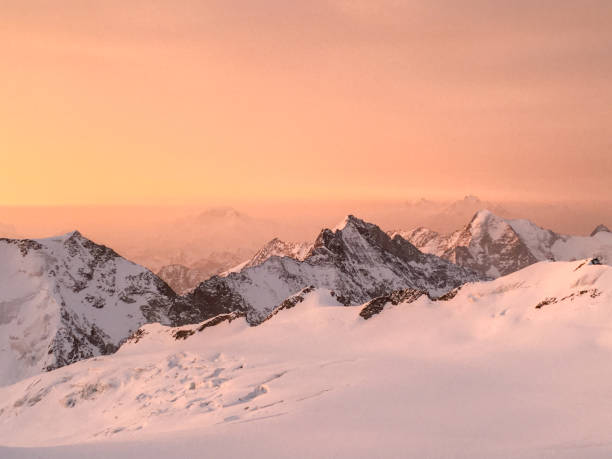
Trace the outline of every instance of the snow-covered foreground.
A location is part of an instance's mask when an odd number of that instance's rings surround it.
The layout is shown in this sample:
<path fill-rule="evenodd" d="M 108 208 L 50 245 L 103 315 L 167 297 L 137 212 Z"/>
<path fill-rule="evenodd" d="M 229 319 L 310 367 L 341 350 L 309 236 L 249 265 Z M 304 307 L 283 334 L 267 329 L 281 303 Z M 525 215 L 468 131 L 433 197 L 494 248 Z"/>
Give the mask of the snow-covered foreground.
<path fill-rule="evenodd" d="M 543 263 L 490 282 L 465 285 L 452 300 L 434 302 L 423 296 L 411 304 L 390 305 L 367 321 L 359 316 L 359 308 L 339 306 L 327 291 L 315 290 L 303 302 L 252 328 L 241 318 L 199 331 L 196 326 L 175 329 L 149 324 L 139 341 L 127 343 L 116 354 L 87 360 L 0 389 L 0 435 L 0 457 L 212 457 L 470 457 L 611 457 L 612 449 L 612 268 L 571 262 Z"/>

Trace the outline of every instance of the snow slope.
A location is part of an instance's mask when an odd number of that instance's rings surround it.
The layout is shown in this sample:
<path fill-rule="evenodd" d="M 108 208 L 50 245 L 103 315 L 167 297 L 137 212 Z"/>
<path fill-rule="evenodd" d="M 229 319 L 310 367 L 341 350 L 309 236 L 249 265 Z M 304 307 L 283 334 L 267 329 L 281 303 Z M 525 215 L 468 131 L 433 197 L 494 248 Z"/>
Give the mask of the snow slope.
<path fill-rule="evenodd" d="M 149 271 L 122 258 L 111 249 L 94 243 L 75 231 L 59 237 L 35 240 L 0 239 L 0 346 L 0 385 L 8 384 L 42 371 L 59 367 L 81 359 L 112 352 L 134 331 L 146 322 L 161 321 L 169 324 L 168 314 L 177 297 L 163 282 Z"/>
<path fill-rule="evenodd" d="M 546 229 L 541 228 L 528 220 L 512 220 L 504 219 L 486 210 L 481 210 L 475 214 L 471 221 L 463 228 L 448 235 L 442 235 L 436 232 L 420 227 L 410 231 L 390 231 L 391 236 L 400 235 L 424 252 L 434 254 L 462 266 L 468 267 L 492 277 L 497 277 L 514 272 L 538 261 L 549 260 L 569 261 L 597 256 L 603 263 L 612 264 L 612 234 L 601 224 L 590 237 L 562 235 Z"/>
<path fill-rule="evenodd" d="M 300 243 L 288 242 L 283 241 L 277 238 L 275 238 L 270 241 L 251 258 L 243 267 L 251 267 L 261 264 L 273 256 L 282 257 L 290 257 L 299 260 L 303 260 L 308 254 L 312 247 L 312 243 L 304 242 Z"/>
<path fill-rule="evenodd" d="M 249 259 L 238 264 L 219 275 L 225 277 L 231 273 L 238 272 L 246 268 L 260 265 L 273 256 L 278 257 L 288 257 L 303 261 L 308 254 L 312 247 L 312 243 L 304 242 L 291 242 L 283 241 L 278 238 L 273 238 L 260 249 Z"/>
<path fill-rule="evenodd" d="M 311 285 L 334 291 L 339 301 L 345 304 L 360 304 L 372 298 L 400 288 L 415 287 L 427 290 L 433 295 L 442 294 L 463 283 L 484 278 L 483 276 L 450 263 L 435 256 L 422 253 L 411 244 L 400 237 L 391 238 L 377 226 L 349 215 L 337 228 L 323 230 L 302 260 L 285 256 L 270 256 L 260 263 L 248 264 L 239 271 L 212 278 L 202 283 L 187 295 L 187 299 L 195 306 L 221 313 L 233 311 L 244 311 L 251 322 L 256 323 L 263 318 L 277 305 L 287 297 Z"/>
<path fill-rule="evenodd" d="M 416 286 L 437 292 L 451 289 L 464 282 L 477 279 L 477 275 L 430 255 L 424 255 L 400 238 L 393 241 L 376 226 L 351 217 L 342 230 L 323 232 L 315 248 L 311 244 L 307 262 L 274 254 L 285 249 L 298 258 L 305 247 L 273 241 L 258 254 L 259 258 L 238 273 L 212 278 L 184 297 L 180 297 L 159 278 L 146 269 L 124 259 L 111 249 L 96 244 L 76 232 L 53 238 L 37 240 L 0 240 L 0 348 L 0 385 L 11 383 L 28 376 L 94 356 L 111 353 L 135 330 L 144 323 L 159 322 L 169 325 L 196 323 L 222 313 L 237 311 L 245 312 L 253 324 L 261 321 L 278 305 L 288 297 L 311 285 L 333 288 L 340 301 L 357 304 L 394 289 Z M 167 276 L 178 282 L 189 276 L 180 266 L 166 271 Z"/>
<path fill-rule="evenodd" d="M 433 301 L 425 295 L 394 306 L 390 304 L 366 321 L 359 314 L 361 307 L 342 307 L 328 291 L 319 289 L 302 294 L 303 299 L 256 327 L 251 327 L 239 316 L 210 327 L 191 326 L 174 329 L 155 324 L 147 325 L 115 354 L 87 360 L 0 389 L 0 440 L 2 457 L 76 458 L 81 457 L 262 457 L 435 457 L 474 458 L 611 457 L 612 397 L 609 383 L 612 373 L 612 267 L 578 262 L 542 262 L 491 282 L 467 284 L 445 301 Z"/>

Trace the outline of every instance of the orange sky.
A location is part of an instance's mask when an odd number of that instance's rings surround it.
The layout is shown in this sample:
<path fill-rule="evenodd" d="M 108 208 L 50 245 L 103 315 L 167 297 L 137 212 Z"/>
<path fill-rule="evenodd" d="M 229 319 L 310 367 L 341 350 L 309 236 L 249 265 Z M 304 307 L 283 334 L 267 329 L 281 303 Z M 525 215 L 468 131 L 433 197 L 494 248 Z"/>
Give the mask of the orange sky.
<path fill-rule="evenodd" d="M 495 198 L 548 199 L 596 199 L 612 197 L 612 1 L 461 1 L 338 0 L 295 2 L 283 0 L 237 1 L 160 1 L 6 0 L 0 3 L 0 205 L 47 204 L 190 204 L 221 201 L 303 199 L 374 199 L 479 194 Z"/>

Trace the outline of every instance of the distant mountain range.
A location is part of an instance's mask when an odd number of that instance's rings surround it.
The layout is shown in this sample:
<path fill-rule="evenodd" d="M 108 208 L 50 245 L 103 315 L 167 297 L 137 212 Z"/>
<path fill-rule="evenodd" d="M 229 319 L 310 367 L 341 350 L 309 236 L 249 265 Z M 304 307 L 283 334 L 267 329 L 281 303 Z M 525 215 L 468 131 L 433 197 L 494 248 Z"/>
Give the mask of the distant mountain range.
<path fill-rule="evenodd" d="M 164 266 L 157 272 L 158 276 L 168 283 L 174 291 L 180 294 L 185 294 L 214 275 L 226 276 L 232 272 L 238 272 L 243 269 L 259 265 L 272 256 L 289 257 L 302 261 L 312 247 L 312 243 L 305 242 L 301 243 L 285 242 L 278 238 L 274 238 L 266 244 L 251 257 L 245 261 L 237 258 L 236 254 L 229 253 L 211 256 L 210 263 L 204 268 L 196 267 L 192 268 L 179 264 Z"/>
<path fill-rule="evenodd" d="M 201 457 L 203 452 L 212 457 L 285 457 L 294 451 L 286 445 L 298 444 L 299 457 L 406 457 L 406 442 L 415 442 L 418 453 L 407 457 L 524 457 L 601 458 L 611 456 L 607 445 L 610 388 L 607 376 L 611 373 L 612 268 L 579 262 L 540 263 L 496 280 L 465 285 L 439 301 L 420 290 L 405 290 L 374 299 L 363 306 L 343 307 L 327 289 L 305 289 L 280 304 L 261 327 L 249 327 L 241 313 L 231 313 L 182 327 L 166 327 L 159 324 L 144 324 L 114 355 L 83 361 L 0 389 L 0 445 L 39 447 L 31 450 L 19 448 L 11 457 L 117 457 L 162 457 L 166 456 Z M 420 439 L 445 446 L 433 454 L 420 446 Z M 488 443 L 479 440 L 492 434 L 502 445 L 497 451 Z M 348 228 L 337 236 L 346 242 L 353 241 L 354 232 Z M 479 441 L 464 454 L 466 435 Z M 558 439 L 568 431 L 576 434 L 569 443 Z M 582 439 L 598 435 L 593 449 Z M 231 444 L 245 441 L 247 446 L 231 450 Z M 313 449 L 313 438 L 324 445 Z"/>
<path fill-rule="evenodd" d="M 44 239 L 0 239 L 0 305 L 0 384 L 7 384 L 42 371 L 57 368 L 83 359 L 114 352 L 122 342 L 143 324 L 153 322 L 174 326 L 200 322 L 220 314 L 237 312 L 245 315 L 251 324 L 258 324 L 289 297 L 312 285 L 333 290 L 338 301 L 344 304 L 360 304 L 374 297 L 402 288 L 419 288 L 438 296 L 464 283 L 481 279 L 482 275 L 420 251 L 400 236 L 391 238 L 377 226 L 349 216 L 338 228 L 323 230 L 313 244 L 289 244 L 273 239 L 238 271 L 208 279 L 184 296 L 177 295 L 164 281 L 147 269 L 123 258 L 111 249 L 93 242 L 75 231 L 62 236 Z M 185 275 L 181 267 L 166 268 L 166 275 Z"/>
<path fill-rule="evenodd" d="M 205 273 L 209 276 L 226 270 L 252 256 L 269 238 L 279 223 L 263 219 L 253 217 L 229 207 L 217 207 L 167 222 L 143 234 L 141 238 L 136 238 L 122 249 L 131 259 L 157 272 L 165 266 L 179 264 Z"/>
<path fill-rule="evenodd" d="M 491 277 L 498 277 L 514 272 L 539 261 L 549 260 L 554 261 L 568 261 L 592 257 L 598 257 L 602 263 L 612 264 L 612 233 L 603 225 L 598 226 L 589 237 L 564 235 L 542 228 L 527 220 L 512 220 L 502 218 L 487 210 L 478 211 L 466 226 L 450 234 L 443 234 L 421 227 L 407 231 L 389 231 L 390 236 L 400 235 L 425 253 L 434 254 L 459 265 L 472 269 Z"/>
<path fill-rule="evenodd" d="M 312 243 L 288 243 L 275 238 L 240 264 L 233 255 L 226 255 L 225 265 L 234 267 L 211 277 L 204 271 L 177 265 L 164 267 L 159 273 L 168 283 L 147 269 L 128 261 L 109 248 L 95 243 L 75 231 L 62 236 L 44 239 L 0 239 L 0 384 L 8 384 L 37 373 L 67 365 L 86 358 L 112 353 L 143 324 L 155 322 L 171 326 L 200 323 L 222 314 L 237 314 L 245 317 L 252 326 L 270 318 L 278 308 L 291 307 L 298 293 L 313 288 L 329 290 L 338 304 L 361 305 L 377 297 L 398 301 L 415 291 L 425 292 L 430 299 L 438 299 L 463 284 L 506 275 L 542 260 L 570 260 L 597 257 L 594 262 L 608 264 L 612 261 L 612 233 L 602 224 L 589 237 L 561 235 L 542 228 L 526 220 L 506 220 L 486 210 L 478 212 L 465 227 L 448 235 L 421 228 L 409 231 L 386 232 L 373 224 L 349 215 L 334 229 L 323 229 Z"/>
<path fill-rule="evenodd" d="M 216 276 L 203 282 L 185 296 L 193 304 L 205 309 L 217 308 L 219 313 L 240 310 L 245 311 L 250 322 L 256 323 L 266 316 L 287 297 L 310 285 L 332 290 L 342 304 L 361 304 L 369 299 L 399 288 L 415 287 L 429 291 L 433 295 L 440 295 L 463 283 L 478 280 L 485 277 L 469 269 L 462 268 L 436 256 L 422 253 L 400 236 L 391 237 L 374 224 L 368 223 L 353 216 L 349 216 L 334 229 L 323 229 L 306 254 L 306 246 L 284 245 L 292 254 L 298 253 L 303 259 L 275 255 L 273 249 L 260 251 L 259 256 L 238 272 L 230 272 L 223 276 Z M 272 242 L 271 248 L 283 245 Z"/>

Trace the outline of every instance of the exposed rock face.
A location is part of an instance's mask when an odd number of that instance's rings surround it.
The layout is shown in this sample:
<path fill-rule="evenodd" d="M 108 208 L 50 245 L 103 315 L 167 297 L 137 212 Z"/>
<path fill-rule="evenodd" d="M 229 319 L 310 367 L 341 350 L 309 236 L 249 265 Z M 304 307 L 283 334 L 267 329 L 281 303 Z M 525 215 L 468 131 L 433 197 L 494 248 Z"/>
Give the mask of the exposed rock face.
<path fill-rule="evenodd" d="M 349 216 L 338 229 L 324 229 L 312 245 L 292 245 L 276 240 L 266 246 L 248 267 L 223 277 L 214 275 L 184 296 L 179 296 L 162 280 L 150 271 L 123 258 L 111 249 L 94 243 L 77 232 L 54 238 L 34 240 L 0 239 L 0 378 L 0 384 L 7 384 L 40 372 L 57 368 L 83 359 L 114 352 L 128 337 L 139 338 L 133 333 L 146 323 L 157 322 L 174 327 L 207 322 L 217 317 L 245 316 L 250 324 L 258 324 L 280 310 L 295 306 L 312 288 L 319 287 L 332 290 L 340 303 L 356 305 L 398 289 L 413 288 L 440 295 L 466 282 L 480 280 L 483 276 L 432 255 L 424 254 L 400 236 L 390 237 L 377 226 Z M 167 270 L 179 278 L 186 273 L 180 266 Z M 185 339 L 190 332 L 180 332 L 176 339 Z"/>
<path fill-rule="evenodd" d="M 281 304 L 274 308 L 272 312 L 259 323 L 262 323 L 270 319 L 283 310 L 290 309 L 296 306 L 300 303 L 304 301 L 306 296 L 307 295 L 315 290 L 315 286 L 310 286 L 303 289 L 298 293 L 286 299 Z"/>
<path fill-rule="evenodd" d="M 244 314 L 239 312 L 231 312 L 233 313 L 222 314 L 215 316 L 200 323 L 189 326 L 180 326 L 180 328 L 163 328 L 161 332 L 170 334 L 175 340 L 185 340 L 209 328 L 225 322 L 230 323 L 237 319 L 244 318 Z M 136 331 L 125 340 L 124 344 L 127 345 L 137 344 L 149 334 L 148 328 L 151 325 L 147 324 Z"/>
<path fill-rule="evenodd" d="M 539 227 L 528 220 L 505 220 L 483 209 L 477 213 L 466 227 L 449 235 L 443 235 L 421 227 L 411 231 L 390 232 L 391 235 L 401 235 L 411 242 L 422 251 L 437 255 L 461 266 L 467 267 L 492 277 L 498 277 L 514 272 L 539 261 L 550 260 L 564 260 L 569 261 L 582 258 L 597 257 L 607 263 L 612 262 L 612 235 L 595 239 L 594 235 L 606 230 L 599 227 L 593 232 L 592 237 L 585 237 L 561 235 Z"/>
<path fill-rule="evenodd" d="M 149 322 L 172 323 L 168 315 L 173 306 L 181 300 L 163 281 L 146 269 L 124 259 L 111 249 L 94 243 L 75 231 L 61 237 L 37 240 L 0 239 L 0 369 L 0 384 L 6 384 L 39 372 L 56 368 L 90 357 L 114 352 L 121 342 L 142 324 Z"/>
<path fill-rule="evenodd" d="M 479 280 L 484 277 L 429 254 L 424 254 L 400 236 L 390 237 L 377 226 L 350 216 L 335 230 L 326 229 L 322 231 L 302 261 L 293 258 L 272 256 L 259 265 L 251 266 L 223 277 L 214 277 L 204 282 L 187 295 L 188 300 L 204 312 L 216 307 L 219 313 L 236 310 L 245 311 L 250 323 L 259 323 L 271 313 L 274 306 L 307 286 L 328 289 L 334 291 L 339 301 L 346 304 L 362 304 L 372 298 L 403 288 L 417 288 L 429 291 L 434 295 L 444 293 L 466 282 Z"/>
<path fill-rule="evenodd" d="M 511 273 L 538 261 L 511 226 L 504 220 L 487 211 L 479 211 L 465 228 L 445 236 L 429 230 L 421 228 L 408 232 L 398 232 L 426 252 L 435 254 L 460 266 L 464 266 L 492 277 L 497 277 Z"/>
<path fill-rule="evenodd" d="M 391 294 L 382 296 L 374 299 L 364 305 L 359 314 L 363 318 L 367 320 L 383 311 L 386 306 L 390 305 L 397 305 L 401 303 L 412 303 L 424 295 L 427 295 L 427 292 L 415 289 L 406 289 L 393 292 Z"/>
<path fill-rule="evenodd" d="M 395 306 L 401 304 L 409 304 L 414 302 L 425 295 L 430 301 L 448 301 L 453 299 L 462 287 L 458 287 L 443 295 L 438 297 L 433 297 L 426 291 L 415 289 L 407 289 L 391 292 L 390 294 L 375 298 L 364 305 L 359 314 L 363 318 L 367 320 L 383 311 L 387 307 L 391 305 Z"/>

